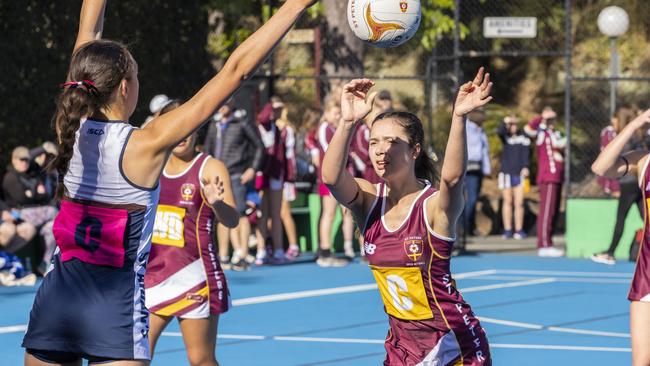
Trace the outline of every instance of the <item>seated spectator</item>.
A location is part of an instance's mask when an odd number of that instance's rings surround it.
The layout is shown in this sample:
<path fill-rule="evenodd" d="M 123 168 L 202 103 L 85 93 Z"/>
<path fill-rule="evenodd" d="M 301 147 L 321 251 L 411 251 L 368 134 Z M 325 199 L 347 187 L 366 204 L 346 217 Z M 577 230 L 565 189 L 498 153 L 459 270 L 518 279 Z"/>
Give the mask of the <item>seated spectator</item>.
<path fill-rule="evenodd" d="M 53 222 L 57 212 L 56 208 L 50 205 L 51 199 L 42 176 L 42 169 L 37 166 L 30 170 L 30 164 L 33 159 L 26 147 L 20 146 L 13 149 L 11 162 L 3 178 L 2 186 L 6 203 L 11 211 L 17 231 L 22 223 L 31 224 L 43 237 L 46 246 L 43 260 L 36 270 L 40 274 L 44 274 L 52 257 L 56 245 L 52 230 Z M 17 250 L 15 247 L 10 249 Z"/>

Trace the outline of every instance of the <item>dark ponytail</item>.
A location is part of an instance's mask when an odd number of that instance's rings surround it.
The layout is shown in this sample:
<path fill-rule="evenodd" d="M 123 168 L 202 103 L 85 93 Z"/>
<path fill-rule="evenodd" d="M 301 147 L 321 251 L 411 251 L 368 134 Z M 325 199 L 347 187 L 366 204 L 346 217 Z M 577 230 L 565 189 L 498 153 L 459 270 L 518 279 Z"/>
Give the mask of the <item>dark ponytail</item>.
<path fill-rule="evenodd" d="M 381 114 L 376 117 L 373 123 L 385 119 L 393 119 L 399 123 L 404 129 L 408 136 L 409 140 L 409 147 L 414 148 L 418 143 L 420 146 L 420 153 L 415 162 L 415 174 L 417 178 L 427 180 L 436 186 L 439 181 L 439 174 L 436 168 L 436 164 L 430 155 L 424 141 L 424 131 L 423 126 L 420 120 L 415 114 L 407 112 L 387 112 Z"/>
<path fill-rule="evenodd" d="M 83 118 L 100 117 L 102 109 L 108 106 L 113 102 L 112 95 L 123 79 L 128 80 L 134 76 L 135 62 L 125 46 L 116 42 L 104 40 L 90 41 L 81 47 L 74 53 L 69 67 L 68 78 L 71 82 L 65 83 L 62 91 L 57 99 L 57 107 L 54 119 L 55 128 L 58 138 L 58 156 L 51 162 L 50 170 L 54 170 L 58 173 L 59 179 L 56 196 L 60 199 L 64 193 L 63 179 L 68 170 L 69 163 L 73 155 L 76 133 Z"/>

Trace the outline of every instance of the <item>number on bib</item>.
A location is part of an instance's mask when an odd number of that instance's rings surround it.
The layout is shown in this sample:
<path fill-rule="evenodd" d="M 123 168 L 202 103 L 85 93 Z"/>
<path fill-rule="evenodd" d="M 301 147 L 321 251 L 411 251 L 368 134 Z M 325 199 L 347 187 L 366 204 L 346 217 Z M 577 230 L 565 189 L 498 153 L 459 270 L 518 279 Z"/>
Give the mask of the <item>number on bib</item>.
<path fill-rule="evenodd" d="M 76 226 L 75 233 L 75 243 L 79 246 L 90 252 L 94 252 L 98 249 L 100 245 L 102 225 L 101 221 L 98 218 L 87 216 Z"/>
<path fill-rule="evenodd" d="M 183 248 L 185 244 L 184 237 L 184 226 L 185 210 L 186 209 L 168 205 L 158 205 L 153 233 L 152 242 L 156 244 L 166 245 Z"/>
<path fill-rule="evenodd" d="M 421 272 L 419 268 L 383 267 L 370 266 L 378 285 L 387 313 L 398 318 L 408 320 L 421 320 L 434 318 L 430 307 L 423 281 Z"/>

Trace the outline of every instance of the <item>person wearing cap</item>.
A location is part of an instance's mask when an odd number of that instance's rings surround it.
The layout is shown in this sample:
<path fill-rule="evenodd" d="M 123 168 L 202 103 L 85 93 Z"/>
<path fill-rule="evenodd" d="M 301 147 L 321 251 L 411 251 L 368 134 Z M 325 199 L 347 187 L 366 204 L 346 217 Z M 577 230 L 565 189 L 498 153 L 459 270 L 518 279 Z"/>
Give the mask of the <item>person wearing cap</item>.
<path fill-rule="evenodd" d="M 251 231 L 251 226 L 246 213 L 248 207 L 246 203 L 247 192 L 251 189 L 255 179 L 256 171 L 262 170 L 265 157 L 265 148 L 256 126 L 252 120 L 247 116 L 246 111 L 237 109 L 234 99 L 230 98 L 218 111 L 208 123 L 208 129 L 203 147 L 204 151 L 225 164 L 230 175 L 232 189 L 237 210 L 240 215 L 239 225 L 231 230 L 220 224 L 217 230 L 220 260 L 222 265 L 225 269 L 231 268 L 242 271 L 248 267 L 246 260 L 248 256 L 248 242 Z M 229 255 L 229 244 L 232 241 L 234 251 L 232 264 Z"/>
<path fill-rule="evenodd" d="M 483 177 L 491 175 L 491 166 L 489 154 L 489 145 L 486 133 L 481 126 L 486 119 L 485 109 L 481 107 L 468 114 L 466 131 L 467 135 L 468 158 L 467 169 L 467 174 L 465 180 L 465 185 L 467 196 L 463 213 L 463 228 L 468 235 L 474 235 L 475 223 L 475 207 L 480 193 Z"/>
<path fill-rule="evenodd" d="M 163 94 L 158 94 L 152 98 L 149 104 L 149 108 L 151 115 L 147 117 L 143 125 L 143 127 L 155 118 L 159 116 L 163 108 L 172 101 L 167 95 Z"/>
<path fill-rule="evenodd" d="M 44 240 L 46 246 L 42 263 L 36 268 L 39 274 L 45 274 L 56 246 L 52 229 L 53 221 L 58 210 L 50 205 L 51 198 L 41 175 L 33 169 L 29 170 L 35 156 L 30 155 L 30 150 L 23 146 L 17 146 L 12 153 L 12 160 L 3 178 L 2 186 L 6 203 L 9 207 L 15 223 L 18 237 L 24 239 L 16 243 L 12 243 L 8 249 L 12 251 L 18 250 L 24 244 L 33 238 L 37 229 Z"/>
<path fill-rule="evenodd" d="M 537 239 L 538 255 L 544 257 L 560 257 L 564 255 L 564 250 L 553 246 L 552 235 L 555 228 L 556 215 L 559 208 L 561 189 L 564 176 L 564 158 L 562 154 L 563 150 L 566 145 L 566 139 L 561 133 L 555 129 L 557 114 L 552 108 L 547 106 L 543 110 L 541 114 L 532 119 L 524 129 L 529 136 L 536 139 L 537 169 L 537 183 L 540 194 L 540 208 L 537 218 Z"/>
<path fill-rule="evenodd" d="M 529 138 L 522 129 L 518 127 L 519 119 L 516 115 L 511 114 L 506 116 L 497 129 L 497 133 L 503 145 L 501 156 L 500 170 L 498 176 L 498 186 L 501 190 L 503 199 L 502 212 L 503 225 L 504 231 L 502 236 L 506 239 L 514 238 L 518 240 L 525 238 L 527 233 L 523 230 L 524 218 L 524 182 L 530 175 L 529 171 L 530 149 L 531 142 Z M 514 233 L 513 230 L 513 205 L 514 207 Z"/>

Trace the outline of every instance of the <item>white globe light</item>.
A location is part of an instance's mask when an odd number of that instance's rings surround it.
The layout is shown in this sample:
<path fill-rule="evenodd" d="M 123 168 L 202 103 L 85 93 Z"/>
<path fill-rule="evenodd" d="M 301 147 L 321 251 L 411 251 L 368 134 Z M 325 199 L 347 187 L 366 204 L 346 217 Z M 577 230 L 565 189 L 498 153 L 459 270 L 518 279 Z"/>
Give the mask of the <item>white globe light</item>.
<path fill-rule="evenodd" d="M 597 20 L 597 24 L 600 32 L 610 37 L 619 37 L 627 31 L 629 27 L 629 18 L 627 12 L 619 6 L 608 6 L 600 12 Z"/>

